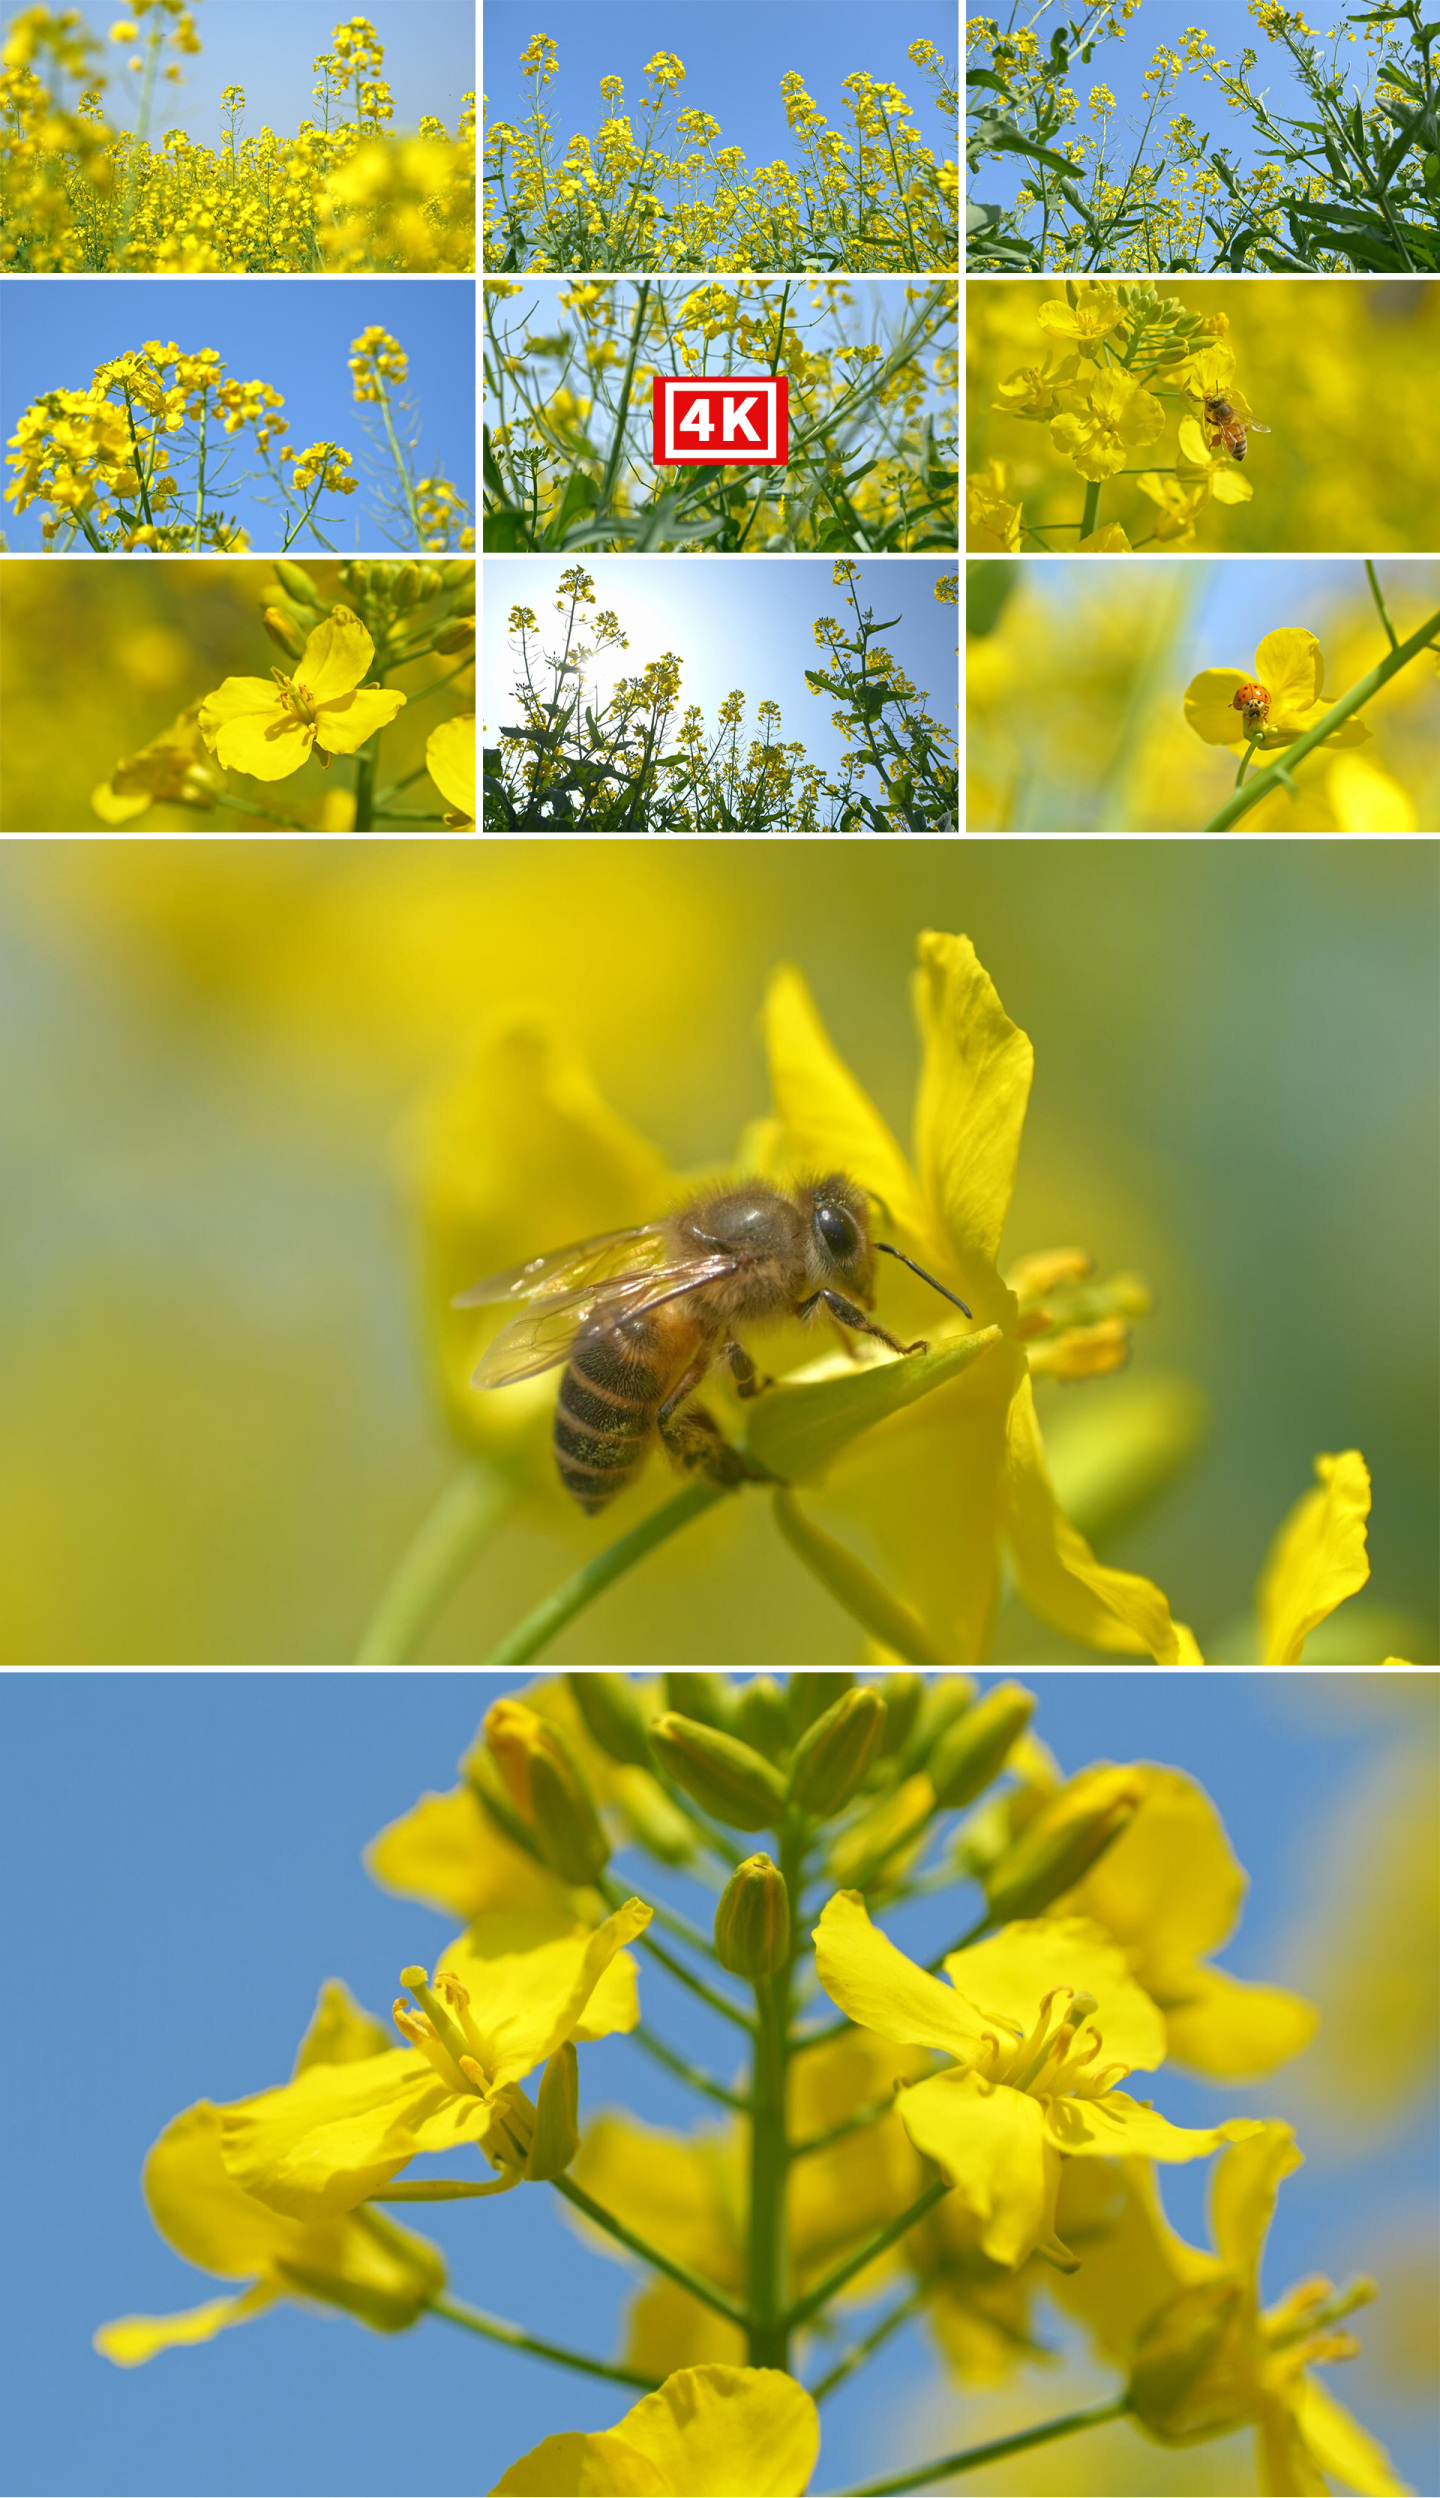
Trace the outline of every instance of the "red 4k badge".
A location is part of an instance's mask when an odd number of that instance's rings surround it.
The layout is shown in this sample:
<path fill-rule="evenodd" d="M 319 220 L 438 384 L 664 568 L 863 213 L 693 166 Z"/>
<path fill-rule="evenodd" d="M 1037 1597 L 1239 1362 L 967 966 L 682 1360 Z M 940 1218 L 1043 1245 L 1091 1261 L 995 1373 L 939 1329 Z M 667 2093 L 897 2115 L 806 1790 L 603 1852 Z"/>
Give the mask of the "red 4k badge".
<path fill-rule="evenodd" d="M 653 397 L 653 455 L 656 465 L 697 464 L 788 465 L 788 376 L 768 375 L 705 379 L 656 375 Z"/>

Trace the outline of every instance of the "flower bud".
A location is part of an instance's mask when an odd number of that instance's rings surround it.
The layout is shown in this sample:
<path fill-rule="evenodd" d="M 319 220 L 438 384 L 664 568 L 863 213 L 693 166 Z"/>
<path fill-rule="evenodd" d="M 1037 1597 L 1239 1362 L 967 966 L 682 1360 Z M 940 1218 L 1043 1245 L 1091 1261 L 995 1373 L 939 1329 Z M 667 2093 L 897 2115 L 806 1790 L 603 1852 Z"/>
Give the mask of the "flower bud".
<path fill-rule="evenodd" d="M 448 655 L 473 650 L 475 642 L 475 627 L 473 619 L 458 619 L 447 625 L 434 638 L 430 646 L 434 651 Z"/>
<path fill-rule="evenodd" d="M 688 1865 L 696 1854 L 696 1838 L 692 1823 L 670 1800 L 652 1776 L 644 1771 L 627 1769 L 616 1778 L 614 1803 L 630 1836 L 659 1861 L 678 1867 Z"/>
<path fill-rule="evenodd" d="M 736 1730 L 743 1739 L 770 1761 L 775 1762 L 787 1747 L 788 1729 L 785 1695 L 772 1675 L 759 1675 L 743 1684 L 738 1700 Z"/>
<path fill-rule="evenodd" d="M 880 1747 L 881 1756 L 886 1757 L 900 1750 L 908 1741 L 914 1730 L 925 1689 L 924 1679 L 919 1673 L 895 1672 L 886 1675 L 878 1687 L 884 1700 L 886 1712 Z"/>
<path fill-rule="evenodd" d="M 1245 2294 L 1241 2283 L 1233 2277 L 1199 2283 L 1181 2292 L 1152 2317 L 1138 2338 L 1129 2389 L 1130 2407 L 1151 2433 L 1164 2441 L 1180 2442 L 1224 2432 L 1247 2416 L 1242 2375 L 1233 2366 L 1216 2366 Z"/>
<path fill-rule="evenodd" d="M 841 1809 L 855 1795 L 878 1752 L 885 1722 L 885 1702 L 874 1686 L 857 1686 L 848 1691 L 809 1727 L 796 1748 L 789 1779 L 790 1804 L 811 1818 L 825 1818 Z"/>
<path fill-rule="evenodd" d="M 476 595 L 473 568 L 468 571 L 465 581 L 455 588 L 451 601 L 451 611 L 457 615 L 474 615 L 476 608 Z"/>
<path fill-rule="evenodd" d="M 342 567 L 341 580 L 345 589 L 363 597 L 370 591 L 375 573 L 382 570 L 365 561 L 351 560 Z M 380 577 L 383 583 L 383 570 Z"/>
<path fill-rule="evenodd" d="M 475 565 L 473 559 L 468 561 L 452 560 L 437 568 L 443 586 L 447 588 L 463 587 L 467 583 L 473 588 L 475 577 Z"/>
<path fill-rule="evenodd" d="M 723 1967 L 737 1976 L 753 1980 L 769 1976 L 784 1965 L 790 1946 L 790 1918 L 787 1888 L 780 1872 L 768 1855 L 761 1853 L 748 1858 L 736 1869 L 718 1903 L 714 1931 L 715 1950 Z"/>
<path fill-rule="evenodd" d="M 276 559 L 273 570 L 285 591 L 300 604 L 318 612 L 325 604 L 321 594 L 311 578 L 302 566 L 292 561 Z"/>
<path fill-rule="evenodd" d="M 648 1769 L 651 1758 L 645 1720 L 631 1684 L 625 1676 L 607 1672 L 571 1672 L 565 1678 L 589 1736 L 612 1761 Z"/>
<path fill-rule="evenodd" d="M 904 1776 L 910 1777 L 925 1766 L 945 1729 L 974 1702 L 977 1687 L 973 1678 L 965 1674 L 945 1673 L 927 1683 L 912 1734 L 902 1749 L 900 1766 Z"/>
<path fill-rule="evenodd" d="M 700 1723 L 733 1733 L 736 1727 L 737 1705 L 726 1678 L 720 1674 L 701 1672 L 667 1672 L 663 1677 L 667 1704 L 671 1710 Z"/>
<path fill-rule="evenodd" d="M 477 1745 L 466 1757 L 462 1769 L 467 1785 L 481 1811 L 503 1837 L 538 1863 L 544 1862 L 535 1834 L 516 1810 L 493 1757 L 482 1745 Z"/>
<path fill-rule="evenodd" d="M 395 568 L 389 587 L 391 601 L 397 609 L 407 609 L 415 604 L 419 598 L 421 578 L 419 566 L 408 561 Z"/>
<path fill-rule="evenodd" d="M 579 2150 L 578 2101 L 578 2058 L 573 2041 L 566 2041 L 545 2061 L 537 2096 L 535 2128 L 525 2163 L 525 2175 L 528 2181 L 547 2181 L 565 2173 Z"/>
<path fill-rule="evenodd" d="M 267 606 L 262 615 L 262 624 L 269 637 L 284 653 L 293 658 L 301 657 L 305 646 L 305 638 L 287 615 L 273 606 Z"/>
<path fill-rule="evenodd" d="M 596 1882 L 609 1860 L 609 1846 L 585 1782 L 556 1731 L 521 1703 L 505 1700 L 494 1703 L 485 1720 L 485 1738 L 512 1800 L 537 1840 L 543 1858 L 564 1881 L 581 1885 Z"/>
<path fill-rule="evenodd" d="M 855 1685 L 856 1678 L 853 1673 L 792 1673 L 789 1678 L 787 1692 L 787 1711 L 791 1740 L 795 1741 L 840 1698 Z"/>
<path fill-rule="evenodd" d="M 730 1826 L 749 1831 L 778 1826 L 785 1814 L 785 1783 L 775 1769 L 750 1746 L 716 1728 L 669 1711 L 655 1720 L 650 1730 L 653 1749 L 661 1763 L 699 1806 Z"/>
<path fill-rule="evenodd" d="M 1036 1705 L 1035 1696 L 1014 1683 L 1004 1683 L 989 1692 L 947 1728 L 932 1753 L 928 1767 L 939 1811 L 959 1809 L 973 1801 L 999 1775 L 1014 1745 L 1031 1720 Z"/>
<path fill-rule="evenodd" d="M 433 565 L 425 565 L 419 569 L 419 597 L 423 600 L 427 600 L 440 594 L 444 586 L 444 580 L 441 571 Z"/>
<path fill-rule="evenodd" d="M 1085 1772 L 1048 1798 L 991 1868 L 985 1883 L 991 1919 L 1004 1921 L 1035 1916 L 1074 1885 L 1128 1825 L 1145 1794 L 1145 1773 L 1136 1767 Z"/>

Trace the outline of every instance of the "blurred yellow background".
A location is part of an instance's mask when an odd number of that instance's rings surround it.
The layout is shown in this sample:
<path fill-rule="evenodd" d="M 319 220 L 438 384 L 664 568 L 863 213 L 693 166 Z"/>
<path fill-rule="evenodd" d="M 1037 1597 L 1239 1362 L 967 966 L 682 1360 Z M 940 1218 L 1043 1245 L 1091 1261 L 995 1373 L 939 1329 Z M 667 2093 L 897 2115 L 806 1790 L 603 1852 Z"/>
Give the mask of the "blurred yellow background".
<path fill-rule="evenodd" d="M 1250 278 L 1158 281 L 1158 291 L 1203 314 L 1224 312 L 1236 361 L 1236 385 L 1270 434 L 1251 440 L 1244 472 L 1255 490 L 1250 503 L 1202 506 L 1194 545 L 1202 552 L 1433 551 L 1440 543 L 1440 462 L 1436 455 L 1436 410 L 1440 403 L 1440 280 Z M 967 286 L 967 473 L 995 458 L 1005 465 L 1004 500 L 1025 505 L 1026 519 L 1080 519 L 1086 482 L 1052 447 L 1048 424 L 995 412 L 997 385 L 1022 368 L 1054 366 L 1072 342 L 1052 337 L 1037 324 L 1040 304 L 1064 299 L 1064 280 L 971 280 Z M 1131 476 L 1117 476 L 1103 486 L 1099 517 L 1124 524 L 1133 542 L 1153 530 L 1158 514 Z M 1166 400 L 1167 431 L 1149 450 L 1127 455 L 1127 467 L 1173 467 L 1179 402 Z M 1056 541 L 1060 553 L 1074 549 L 1074 532 Z"/>
<path fill-rule="evenodd" d="M 1233 1652 L 1271 1535 L 1310 1482 L 1314 1453 L 1358 1445 L 1374 1470 L 1373 1586 L 1309 1644 L 1307 1662 L 1434 1656 L 1437 1188 L 1435 850 L 1413 844 L 160 843 L 7 844 L 0 853 L 0 967 L 11 1075 L 0 1101 L 0 1511 L 0 1654 L 15 1662 L 344 1662 L 401 1552 L 460 1461 L 428 1394 L 413 1233 L 395 1182 L 399 1126 L 496 1008 L 523 1000 L 550 1012 L 586 1053 L 605 1098 L 682 1170 L 725 1164 L 768 1097 L 755 1017 L 773 964 L 799 964 L 841 1051 L 904 1138 L 917 1060 L 907 991 L 919 928 L 964 930 L 1037 1050 L 1037 1077 L 1003 1257 L 1079 1241 L 1107 1272 L 1138 1267 L 1158 1294 L 1128 1377 L 1039 1390 L 1046 1440 L 1063 1481 L 1068 1437 L 1158 1372 L 1196 1379 L 1215 1413 L 1210 1447 L 1175 1491 L 1105 1546 L 1106 1557 L 1155 1576 L 1212 1658 Z M 843 1663 L 861 1636 L 779 1542 L 766 1505 L 737 1499 L 672 1541 L 565 1634 L 556 1662 Z M 427 1657 L 473 1662 L 597 1545 L 595 1530 L 555 1493 L 509 1520 L 436 1630 Z M 996 1662 L 1078 1661 L 1013 1601 L 1002 1613 Z"/>
<path fill-rule="evenodd" d="M 0 775 L 0 829 L 11 832 L 100 831 L 90 796 L 122 757 L 133 756 L 230 674 L 268 678 L 273 664 L 294 667 L 263 631 L 260 617 L 278 589 L 271 559 L 88 560 L 51 557 L 0 563 L 0 694 L 7 726 Z M 395 679 L 413 699 L 383 736 L 381 779 L 400 779 L 424 763 L 426 737 L 452 710 L 473 707 L 473 678 L 463 677 L 425 705 L 412 697 L 455 669 L 455 659 L 432 655 L 402 668 Z M 355 766 L 344 757 L 324 771 L 313 756 L 295 775 L 264 786 L 233 777 L 234 794 L 258 797 L 280 814 L 328 831 L 351 829 Z M 271 829 L 264 817 L 166 804 L 153 806 L 137 823 L 137 831 L 233 832 Z M 327 598 L 339 595 L 338 562 L 307 557 L 305 569 Z M 423 778 L 405 801 L 419 812 L 442 813 L 440 794 Z"/>

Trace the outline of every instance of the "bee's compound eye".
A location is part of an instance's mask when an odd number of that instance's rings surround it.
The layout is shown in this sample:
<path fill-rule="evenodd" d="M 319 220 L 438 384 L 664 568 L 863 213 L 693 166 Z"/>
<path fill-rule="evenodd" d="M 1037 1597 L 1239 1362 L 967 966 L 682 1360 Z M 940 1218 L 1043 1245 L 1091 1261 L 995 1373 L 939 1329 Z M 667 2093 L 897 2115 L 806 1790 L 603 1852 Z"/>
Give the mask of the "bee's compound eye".
<path fill-rule="evenodd" d="M 831 1256 L 842 1263 L 853 1260 L 860 1246 L 860 1234 L 858 1224 L 848 1209 L 834 1203 L 822 1202 L 814 1209 L 814 1228 L 822 1245 Z"/>

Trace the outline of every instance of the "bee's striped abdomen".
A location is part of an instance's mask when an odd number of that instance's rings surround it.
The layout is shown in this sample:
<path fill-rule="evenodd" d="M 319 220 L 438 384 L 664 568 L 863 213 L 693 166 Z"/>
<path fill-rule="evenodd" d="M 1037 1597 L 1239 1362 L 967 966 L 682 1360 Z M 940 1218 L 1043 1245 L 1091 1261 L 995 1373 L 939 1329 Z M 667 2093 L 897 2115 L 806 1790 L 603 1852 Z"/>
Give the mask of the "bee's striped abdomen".
<path fill-rule="evenodd" d="M 554 1420 L 554 1451 L 561 1482 L 587 1512 L 597 1512 L 630 1483 L 642 1463 L 664 1393 L 655 1331 L 649 1319 L 632 1317 L 611 1330 L 580 1341 L 564 1372 Z"/>

